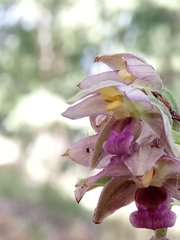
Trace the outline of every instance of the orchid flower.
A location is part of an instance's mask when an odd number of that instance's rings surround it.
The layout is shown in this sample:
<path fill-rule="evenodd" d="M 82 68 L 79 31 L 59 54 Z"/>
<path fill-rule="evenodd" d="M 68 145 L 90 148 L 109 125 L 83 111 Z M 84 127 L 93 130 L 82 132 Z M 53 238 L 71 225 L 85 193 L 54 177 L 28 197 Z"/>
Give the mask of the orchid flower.
<path fill-rule="evenodd" d="M 121 118 L 128 116 L 137 109 L 142 111 L 146 111 L 151 109 L 152 107 L 146 94 L 143 93 L 140 89 L 145 89 L 145 93 L 148 88 L 149 90 L 159 92 L 162 86 L 162 82 L 158 74 L 154 71 L 153 67 L 149 65 L 146 61 L 131 54 L 116 54 L 114 55 L 107 55 L 95 58 L 95 62 L 102 62 L 106 64 L 115 70 L 91 76 L 85 79 L 78 85 L 81 89 L 81 90 L 76 96 L 69 100 L 70 103 L 73 103 L 84 98 L 87 98 L 79 104 L 73 105 L 75 106 L 69 108 L 63 115 L 68 118 L 75 119 L 87 116 L 103 114 L 108 115 L 114 114 L 119 111 L 119 117 L 121 113 Z M 140 81 L 142 86 L 138 87 L 137 82 Z M 134 84 L 128 84 L 130 79 Z M 136 103 L 135 106 L 131 103 Z"/>
<path fill-rule="evenodd" d="M 168 153 L 172 156 L 179 156 L 174 143 L 171 132 L 171 127 L 169 121 L 172 116 L 168 116 L 168 110 L 165 114 L 161 108 L 148 97 L 149 96 L 139 89 L 122 82 L 123 81 L 119 76 L 107 73 L 102 76 L 106 79 L 104 81 L 102 77 L 98 77 L 97 84 L 95 84 L 96 75 L 93 79 L 85 79 L 79 86 L 83 89 L 68 102 L 73 103 L 80 100 L 81 101 L 68 108 L 62 115 L 65 117 L 72 119 L 77 119 L 85 117 L 102 116 L 113 117 L 117 120 L 131 117 L 135 117 L 144 121 L 151 127 L 168 148 Z M 127 66 L 127 70 L 132 72 L 132 68 L 137 76 L 142 76 L 142 81 L 148 76 L 157 76 L 152 67 L 143 60 L 132 55 L 127 54 L 122 56 L 117 55 L 101 57 L 96 58 L 96 62 L 101 60 L 112 67 L 118 66 L 114 62 L 117 58 L 120 59 L 118 63 L 119 66 Z M 123 64 L 125 60 L 127 64 Z M 120 81 L 116 81 L 119 77 Z M 145 73 L 147 69 L 147 76 Z M 132 65 L 133 62 L 136 65 Z"/>
<path fill-rule="evenodd" d="M 79 83 L 79 87 L 84 88 L 86 88 L 95 84 L 100 81 L 107 81 L 109 76 L 110 77 L 109 79 L 120 82 L 123 82 L 127 84 L 131 84 L 136 87 L 157 92 L 160 92 L 162 86 L 162 82 L 159 76 L 155 71 L 153 67 L 150 65 L 143 59 L 139 57 L 132 54 L 129 54 L 126 53 L 122 54 L 117 54 L 111 55 L 97 56 L 94 61 L 95 62 L 100 62 L 104 63 L 112 69 L 113 71 L 107 73 L 103 73 L 90 77 L 86 79 L 80 84 Z"/>
<path fill-rule="evenodd" d="M 92 176 L 77 183 L 77 187 L 75 193 L 77 202 L 79 202 L 85 193 L 87 191 L 99 186 L 105 186 L 101 194 L 94 214 L 93 221 L 96 223 L 100 223 L 107 217 L 122 207 L 127 205 L 135 200 L 138 210 L 130 215 L 130 221 L 134 227 L 141 228 L 147 228 L 155 230 L 159 228 L 164 228 L 171 227 L 175 224 L 176 218 L 175 214 L 169 209 L 172 197 L 180 200 L 180 193 L 178 189 L 179 180 L 177 176 L 180 170 L 180 164 L 179 160 L 171 158 L 165 155 L 161 150 L 145 145 L 141 147 L 128 157 L 127 155 L 124 158 L 112 157 L 109 165 L 104 168 L 101 172 L 94 176 Z"/>
<path fill-rule="evenodd" d="M 104 218 L 111 214 L 119 208 L 128 204 L 133 201 L 136 201 L 138 209 L 137 213 L 132 214 L 130 219 L 134 227 L 149 228 L 154 230 L 158 228 L 167 227 L 174 225 L 176 217 L 172 212 L 168 210 L 171 197 L 174 197 L 180 200 L 180 193 L 176 191 L 175 179 L 177 179 L 177 174 L 180 170 L 180 162 L 165 155 L 165 154 L 158 142 L 156 136 L 146 124 L 138 122 L 137 119 L 128 119 L 124 120 L 118 120 L 112 125 L 106 141 L 104 142 L 103 147 L 97 167 L 104 169 L 96 175 L 83 180 L 77 183 L 77 187 L 75 193 L 77 202 L 79 202 L 85 193 L 89 190 L 95 187 L 105 185 L 99 200 L 94 217 L 94 221 L 97 223 L 101 222 Z M 94 135 L 85 140 L 86 139 L 81 140 L 73 145 L 66 154 L 77 162 L 85 166 L 90 166 L 91 152 L 93 153 L 92 149 L 97 145 L 97 135 Z M 160 216 L 161 210 L 166 217 L 170 220 L 172 219 L 172 222 L 162 222 L 166 220 L 166 218 Z M 152 192 L 156 192 L 157 199 L 152 198 L 150 196 Z M 156 225 L 153 219 L 159 217 L 159 219 Z M 153 199 L 155 205 L 152 206 Z M 162 195 L 163 202 L 160 200 Z M 157 225 L 159 222 L 163 225 Z M 145 222 L 147 218 L 149 222 Z M 144 225 L 140 225 L 141 221 Z"/>
<path fill-rule="evenodd" d="M 161 230 L 174 226 L 176 219 L 176 215 L 171 210 L 172 198 L 180 200 L 180 176 L 179 178 L 180 168 L 179 149 L 177 145 L 180 143 L 180 134 L 175 130 L 178 130 L 178 125 L 175 121 L 180 117 L 173 109 L 170 103 L 161 94 L 164 90 L 161 79 L 152 66 L 148 64 L 145 60 L 132 54 L 123 54 L 106 55 L 96 57 L 94 62 L 102 62 L 112 69 L 106 72 L 94 75 L 84 79 L 78 86 L 80 90 L 74 97 L 69 100 L 71 106 L 61 115 L 71 119 L 77 119 L 85 117 L 89 117 L 90 123 L 96 134 L 81 139 L 68 148 L 69 149 L 62 155 L 71 159 L 81 165 L 86 167 L 100 169 L 96 175 L 83 179 L 79 180 L 76 185 L 75 196 L 78 203 L 87 191 L 100 186 L 103 187 L 94 213 L 93 222 L 100 223 L 107 217 L 122 207 L 135 202 L 138 210 L 130 214 L 130 221 L 133 226 L 137 228 L 145 228 L 155 230 L 156 236 L 151 238 L 151 240 L 166 240 L 166 234 Z M 166 90 L 166 95 L 172 97 Z M 176 106 L 173 100 L 173 106 Z"/>

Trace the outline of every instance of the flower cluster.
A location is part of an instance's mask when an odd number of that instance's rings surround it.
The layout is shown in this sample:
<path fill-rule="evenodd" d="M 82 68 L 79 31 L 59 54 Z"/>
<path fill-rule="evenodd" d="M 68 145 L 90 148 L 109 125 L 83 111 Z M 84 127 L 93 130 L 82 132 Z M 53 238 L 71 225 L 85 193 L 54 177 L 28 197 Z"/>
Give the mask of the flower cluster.
<path fill-rule="evenodd" d="M 99 169 L 99 173 L 84 179 L 79 180 L 76 185 L 75 196 L 78 203 L 87 191 L 100 186 L 103 186 L 93 218 L 94 223 L 100 223 L 107 217 L 122 207 L 127 205 L 135 201 L 138 210 L 130 214 L 130 221 L 133 226 L 137 228 L 145 228 L 154 230 L 158 229 L 171 227 L 175 224 L 176 216 L 171 210 L 172 198 L 180 200 L 180 164 L 178 146 L 179 133 L 177 131 L 177 119 L 174 121 L 172 107 L 166 98 L 161 95 L 164 90 L 161 79 L 152 66 L 151 66 L 144 60 L 132 54 L 115 54 L 95 57 L 95 62 L 102 62 L 108 66 L 113 70 L 88 77 L 81 82 L 78 86 L 80 89 L 79 93 L 68 102 L 73 103 L 62 115 L 71 119 L 77 119 L 85 117 L 89 117 L 91 125 L 96 134 L 84 138 L 75 143 L 66 151 L 65 156 L 86 167 Z M 171 111 L 167 107 L 171 106 Z"/>

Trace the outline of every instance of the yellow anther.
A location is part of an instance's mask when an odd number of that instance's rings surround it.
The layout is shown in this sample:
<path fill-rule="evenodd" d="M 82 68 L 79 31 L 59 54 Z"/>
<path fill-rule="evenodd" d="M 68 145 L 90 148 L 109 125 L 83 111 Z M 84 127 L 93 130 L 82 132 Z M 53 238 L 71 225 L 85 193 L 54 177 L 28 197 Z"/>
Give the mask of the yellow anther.
<path fill-rule="evenodd" d="M 114 111 L 115 110 L 121 105 L 122 101 L 120 100 L 116 100 L 112 102 L 107 105 L 106 110 L 109 111 Z"/>
<path fill-rule="evenodd" d="M 155 174 L 155 169 L 152 168 L 152 169 L 147 172 L 142 178 L 142 182 L 141 182 L 144 187 L 148 187 Z"/>
<path fill-rule="evenodd" d="M 104 88 L 100 90 L 100 93 L 102 97 L 104 100 L 105 101 L 109 103 L 106 108 L 107 111 L 113 111 L 117 109 L 121 104 L 122 103 L 122 99 L 123 99 L 121 94 L 116 88 L 112 87 L 107 87 L 109 88 Z"/>
<path fill-rule="evenodd" d="M 100 93 L 103 99 L 108 102 L 114 101 L 115 98 L 120 97 L 121 97 L 120 93 L 116 88 L 112 87 L 108 87 L 106 88 L 100 89 Z"/>
<path fill-rule="evenodd" d="M 127 84 L 131 84 L 136 78 L 136 77 L 132 75 L 128 72 L 127 71 L 126 69 L 123 69 L 119 71 L 118 74 L 125 82 Z"/>

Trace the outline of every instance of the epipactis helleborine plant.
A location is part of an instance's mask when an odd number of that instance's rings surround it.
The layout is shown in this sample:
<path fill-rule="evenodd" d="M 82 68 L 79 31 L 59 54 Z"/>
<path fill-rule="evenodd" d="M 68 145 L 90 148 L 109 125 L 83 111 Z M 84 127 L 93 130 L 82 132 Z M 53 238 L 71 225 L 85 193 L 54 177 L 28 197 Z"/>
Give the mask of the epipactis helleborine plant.
<path fill-rule="evenodd" d="M 96 223 L 100 223 L 107 217 L 122 207 L 127 205 L 134 201 L 137 207 L 137 211 L 132 212 L 129 219 L 132 225 L 136 228 L 145 228 L 155 230 L 155 236 L 150 239 L 166 239 L 166 229 L 173 226 L 176 221 L 176 215 L 171 209 L 174 199 L 180 200 L 180 150 L 179 117 L 177 105 L 172 95 L 167 89 L 163 87 L 162 81 L 151 65 L 141 58 L 131 54 L 115 54 L 95 57 L 95 62 L 101 62 L 109 66 L 112 70 L 91 76 L 83 80 L 78 86 L 80 90 L 78 94 L 68 101 L 72 104 L 62 115 L 71 119 L 77 119 L 85 117 L 89 117 L 90 123 L 96 134 L 81 139 L 72 145 L 63 155 L 82 165 L 91 169 L 99 169 L 99 173 L 93 176 L 78 181 L 76 185 L 75 195 L 77 202 L 80 202 L 84 194 L 88 191 L 100 186 L 103 188 L 99 198 L 97 206 L 94 212 L 93 221 Z"/>

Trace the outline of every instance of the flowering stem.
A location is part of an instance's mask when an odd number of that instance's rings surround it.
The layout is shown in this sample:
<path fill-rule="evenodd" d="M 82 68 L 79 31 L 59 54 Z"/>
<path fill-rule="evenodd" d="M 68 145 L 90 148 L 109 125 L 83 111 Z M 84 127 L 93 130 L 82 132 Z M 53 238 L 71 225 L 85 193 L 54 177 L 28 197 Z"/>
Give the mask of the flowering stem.
<path fill-rule="evenodd" d="M 155 230 L 155 234 L 156 238 L 162 238 L 160 237 L 165 238 L 167 233 L 167 228 L 160 228 Z"/>

